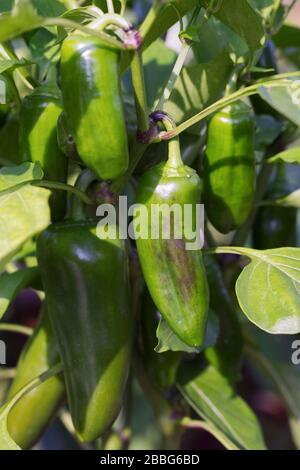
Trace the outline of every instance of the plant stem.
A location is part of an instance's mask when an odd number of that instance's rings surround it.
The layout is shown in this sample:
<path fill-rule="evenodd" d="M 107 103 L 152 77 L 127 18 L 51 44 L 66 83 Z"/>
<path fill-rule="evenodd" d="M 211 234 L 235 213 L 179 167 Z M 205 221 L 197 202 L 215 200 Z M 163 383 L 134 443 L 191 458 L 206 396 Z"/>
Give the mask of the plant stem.
<path fill-rule="evenodd" d="M 145 84 L 144 74 L 142 60 L 142 56 L 140 50 L 136 50 L 134 54 L 131 66 L 132 74 L 132 80 L 134 92 L 136 111 L 137 116 L 138 130 L 142 132 L 147 131 L 149 127 L 149 123 L 148 108 L 146 91 Z"/>
<path fill-rule="evenodd" d="M 120 15 L 123 16 L 125 15 L 127 3 L 127 0 L 120 0 L 121 2 L 121 8 Z"/>
<path fill-rule="evenodd" d="M 181 50 L 178 56 L 173 69 L 160 99 L 154 109 L 163 110 L 164 106 L 167 100 L 169 99 L 176 82 L 180 74 L 186 59 L 191 47 L 187 42 L 184 42 L 181 48 Z"/>
<path fill-rule="evenodd" d="M 161 133 L 161 138 L 165 140 L 172 138 L 176 135 L 178 135 L 190 127 L 204 119 L 213 113 L 238 100 L 257 93 L 260 87 L 287 87 L 289 83 L 288 77 L 296 77 L 300 75 L 300 71 L 282 74 L 275 76 L 271 79 L 267 80 L 261 80 L 249 86 L 239 90 L 229 96 L 226 96 L 209 106 L 205 109 L 186 121 L 181 124 L 171 131 L 163 133 Z"/>
<path fill-rule="evenodd" d="M 107 26 L 113 25 L 125 31 L 127 31 L 131 26 L 127 21 L 127 20 L 119 15 L 115 14 L 108 13 L 103 15 L 102 15 L 89 24 L 89 28 L 94 29 L 99 32 L 104 31 Z"/>
<path fill-rule="evenodd" d="M 0 373 L 0 381 L 2 380 L 13 379 L 16 375 L 16 369 L 14 368 L 2 368 L 1 366 Z"/>
<path fill-rule="evenodd" d="M 104 41 L 103 42 L 116 48 L 122 50 L 134 49 L 137 47 L 133 45 L 125 45 L 121 42 L 105 33 L 91 28 L 67 19 L 61 18 L 46 18 L 43 23 L 44 26 L 61 26 L 82 31 L 91 36 L 99 37 L 98 38 Z"/>
<path fill-rule="evenodd" d="M 18 333 L 28 336 L 31 336 L 33 332 L 33 330 L 32 328 L 21 325 L 8 323 L 0 323 L 0 330 L 3 331 L 7 331 L 11 332 Z"/>
<path fill-rule="evenodd" d="M 176 136 L 168 141 L 168 162 L 169 166 L 174 168 L 178 168 L 183 166 L 181 155 L 180 144 L 178 136 Z M 172 118 L 162 112 L 158 111 L 151 114 L 151 116 L 155 122 L 161 122 L 164 126 L 167 132 L 172 130 L 176 128 L 176 125 Z"/>
<path fill-rule="evenodd" d="M 36 186 L 42 187 L 50 189 L 67 191 L 74 194 L 78 198 L 84 203 L 88 205 L 91 205 L 92 203 L 91 199 L 82 191 L 75 187 L 64 183 L 54 182 L 43 180 L 35 180 L 31 182 L 31 185 Z"/>
<path fill-rule="evenodd" d="M 176 83 L 176 82 L 180 75 L 181 71 L 183 67 L 188 54 L 191 48 L 191 44 L 185 40 L 182 45 L 181 49 L 174 66 L 166 86 L 158 103 L 154 109 L 163 110 L 164 106 L 166 102 L 170 97 Z M 215 11 L 213 8 L 213 0 L 211 0 L 209 7 L 205 11 L 201 20 L 197 26 L 198 33 L 210 18 Z M 195 11 L 190 22 L 188 26 L 189 27 L 195 23 L 198 17 L 199 13 L 200 7 L 196 7 Z M 181 23 L 181 29 L 183 29 L 182 22 Z"/>
<path fill-rule="evenodd" d="M 88 168 L 84 170 L 79 176 L 75 184 L 75 189 L 81 193 L 81 194 L 85 194 L 91 184 L 98 179 L 96 175 Z M 82 202 L 78 198 L 72 199 L 71 210 L 71 217 L 75 220 L 84 220 L 86 217 L 85 209 L 82 204 Z"/>
<path fill-rule="evenodd" d="M 108 13 L 114 14 L 114 9 L 113 0 L 106 0 Z"/>
<path fill-rule="evenodd" d="M 16 69 L 16 73 L 18 74 L 20 78 L 26 86 L 28 88 L 31 90 L 35 87 L 39 85 L 39 82 L 34 79 L 27 71 L 27 67 L 21 67 Z M 0 44 L 0 55 L 7 59 L 14 60 L 18 61 L 19 59 L 7 42 L 5 42 Z"/>

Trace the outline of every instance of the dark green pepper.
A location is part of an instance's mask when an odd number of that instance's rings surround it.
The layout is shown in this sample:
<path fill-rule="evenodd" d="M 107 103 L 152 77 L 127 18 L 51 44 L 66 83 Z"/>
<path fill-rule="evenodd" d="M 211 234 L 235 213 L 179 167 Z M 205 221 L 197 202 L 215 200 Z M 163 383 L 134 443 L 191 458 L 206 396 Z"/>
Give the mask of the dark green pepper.
<path fill-rule="evenodd" d="M 278 248 L 286 246 L 296 246 L 297 236 L 297 209 L 292 207 L 285 207 L 277 205 L 268 205 L 260 208 L 257 214 L 253 228 L 253 244 L 256 249 L 269 249 Z M 288 166 L 283 164 L 278 167 L 276 176 L 267 193 L 265 199 L 274 200 L 293 192 L 293 188 L 289 182 L 288 174 L 287 170 Z"/>
<path fill-rule="evenodd" d="M 66 182 L 67 174 L 67 160 L 59 148 L 57 140 L 57 121 L 62 111 L 60 99 L 56 92 L 52 87 L 44 86 L 37 89 L 23 100 L 20 116 L 20 144 L 22 157 L 23 161 L 30 161 L 40 163 L 43 170 L 45 179 L 56 182 Z M 65 214 L 66 197 L 65 192 L 61 191 L 55 193 L 51 196 L 50 203 L 52 210 L 52 219 L 57 220 L 62 219 Z"/>
<path fill-rule="evenodd" d="M 254 200 L 256 178 L 254 144 L 254 118 L 251 108 L 244 103 L 240 101 L 228 106 L 213 116 L 208 127 L 208 137 L 206 153 L 204 161 L 204 197 L 205 209 L 209 219 L 217 230 L 223 233 L 227 233 L 243 224 L 249 216 Z"/>
<path fill-rule="evenodd" d="M 60 376 L 54 376 L 31 391 L 19 400 L 12 409 L 8 417 L 8 431 L 17 444 L 24 449 L 29 449 L 37 442 L 64 399 L 65 392 L 63 378 Z M 32 336 L 26 345 L 22 353 L 18 363 L 16 375 L 9 391 L 8 399 L 12 398 L 23 386 L 55 365 L 60 362 L 56 339 L 53 334 L 46 310 L 47 309 L 43 309 L 42 317 Z"/>
<path fill-rule="evenodd" d="M 69 408 L 78 438 L 83 441 L 93 441 L 109 429 L 120 410 L 129 367 L 133 324 L 130 307 L 127 252 L 125 242 L 112 237 L 114 226 L 109 226 L 109 238 L 104 240 L 100 238 L 94 221 L 73 221 L 50 226 L 38 239 L 37 252 L 50 318 L 59 343 L 60 354 L 63 362 Z"/>
<path fill-rule="evenodd" d="M 206 277 L 200 248 L 192 250 L 187 250 L 185 233 L 181 234 L 181 239 L 175 231 L 178 222 L 185 226 L 187 221 L 174 216 L 175 225 L 167 213 L 161 212 L 161 224 L 157 217 L 152 217 L 152 205 L 156 205 L 159 210 L 165 206 L 168 210 L 175 204 L 181 209 L 183 215 L 185 205 L 189 205 L 191 212 L 190 221 L 194 231 L 198 207 L 201 196 L 201 182 L 195 171 L 183 164 L 180 155 L 179 142 L 175 139 L 169 143 L 169 158 L 167 163 L 158 165 L 148 171 L 141 177 L 137 191 L 137 202 L 143 205 L 147 210 L 142 212 L 134 219 L 138 253 L 146 283 L 154 303 L 173 331 L 182 341 L 191 346 L 196 347 L 202 345 L 205 335 L 209 297 Z M 137 230 L 139 226 L 148 228 L 148 237 L 137 237 Z M 164 233 L 164 226 L 171 220 L 170 235 L 169 240 Z M 157 237 L 151 237 L 151 230 L 157 228 Z"/>
<path fill-rule="evenodd" d="M 97 174 L 101 179 L 108 180 L 114 179 L 123 174 L 127 169 L 129 161 L 127 135 L 120 85 L 119 70 L 120 51 L 105 44 L 99 39 L 82 35 L 71 35 L 64 41 L 61 54 L 61 79 L 64 107 L 71 132 L 74 136 L 78 152 L 83 162 Z"/>

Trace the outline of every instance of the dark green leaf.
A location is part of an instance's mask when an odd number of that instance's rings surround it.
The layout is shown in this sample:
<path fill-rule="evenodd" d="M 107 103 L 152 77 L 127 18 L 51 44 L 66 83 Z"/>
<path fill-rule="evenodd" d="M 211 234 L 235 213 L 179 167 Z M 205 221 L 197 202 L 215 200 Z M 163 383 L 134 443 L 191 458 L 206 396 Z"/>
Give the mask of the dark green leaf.
<path fill-rule="evenodd" d="M 198 353 L 202 350 L 206 348 L 215 344 L 217 340 L 219 332 L 219 325 L 218 320 L 215 314 L 211 310 L 209 314 L 209 319 L 207 325 L 205 341 L 201 348 L 194 348 L 187 345 L 177 337 L 177 335 L 172 331 L 167 322 L 163 319 L 160 320 L 157 330 L 156 335 L 157 335 L 158 343 L 155 349 L 156 353 L 163 353 L 167 351 L 179 352 L 180 351 L 188 353 Z"/>
<path fill-rule="evenodd" d="M 236 394 L 234 389 L 229 384 L 227 380 L 215 369 L 211 365 L 205 368 L 201 368 L 200 364 L 195 361 L 192 363 L 183 364 L 179 372 L 178 387 L 183 396 L 196 412 L 206 421 L 213 424 L 219 430 L 239 449 L 244 450 L 265 450 L 265 445 L 259 423 L 253 412 L 244 400 Z"/>
<path fill-rule="evenodd" d="M 5 41 L 12 38 L 22 34 L 27 31 L 34 29 L 42 24 L 42 19 L 37 13 L 30 0 L 16 0 L 15 5 L 11 13 L 4 13 L 0 15 L 0 42 Z"/>
<path fill-rule="evenodd" d="M 290 120 L 298 126 L 300 126 L 300 79 L 291 80 L 291 78 L 288 82 L 288 86 L 284 87 L 267 87 L 261 86 L 258 91 L 261 97 L 272 107 L 284 116 Z"/>
<path fill-rule="evenodd" d="M 265 40 L 263 24 L 262 18 L 258 14 L 250 5 L 247 0 L 226 0 L 221 3 L 221 7 L 214 15 L 239 36 L 243 39 L 248 46 L 250 50 L 254 51 L 260 49 L 263 45 Z M 204 7 L 206 7 L 210 4 L 208 0 L 200 0 L 200 4 Z M 252 27 L 249 27 L 250 23 Z"/>
<path fill-rule="evenodd" d="M 152 108 L 155 101 L 162 92 L 165 85 L 170 75 L 176 59 L 176 54 L 166 46 L 164 42 L 160 39 L 156 41 L 147 49 L 143 55 L 143 60 L 144 66 L 146 87 L 149 107 Z"/>
<path fill-rule="evenodd" d="M 169 101 L 166 104 L 164 110 L 170 114 L 175 120 L 178 123 L 182 122 L 196 114 L 220 98 L 224 90 L 225 84 L 228 80 L 232 69 L 232 63 L 227 54 L 223 52 L 212 61 L 205 64 L 200 64 L 184 68 L 180 76 L 177 80 Z"/>
<path fill-rule="evenodd" d="M 167 3 L 157 2 L 157 6 L 152 8 L 141 26 L 140 30 L 143 37 L 143 49 L 146 49 L 148 46 L 162 35 L 173 25 L 178 21 L 178 13 L 182 16 L 186 15 L 187 13 L 198 5 L 199 0 L 176 0 Z M 175 9 L 172 4 L 176 7 Z"/>

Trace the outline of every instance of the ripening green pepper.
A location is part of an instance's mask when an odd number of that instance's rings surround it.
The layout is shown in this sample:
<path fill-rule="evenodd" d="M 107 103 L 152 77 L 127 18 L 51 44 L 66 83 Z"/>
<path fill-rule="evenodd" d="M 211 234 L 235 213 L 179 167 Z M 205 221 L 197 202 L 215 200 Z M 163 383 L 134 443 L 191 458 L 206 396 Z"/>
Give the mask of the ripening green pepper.
<path fill-rule="evenodd" d="M 99 39 L 78 34 L 69 36 L 63 43 L 61 55 L 61 79 L 64 107 L 71 132 L 74 136 L 78 152 L 83 162 L 97 174 L 102 180 L 111 180 L 117 178 L 127 170 L 129 161 L 127 135 L 120 85 L 119 68 L 120 51 L 105 44 Z"/>
<path fill-rule="evenodd" d="M 285 246 L 296 246 L 297 236 L 297 209 L 292 207 L 286 207 L 273 205 L 263 206 L 258 211 L 253 228 L 253 244 L 256 249 L 268 249 L 279 248 Z M 290 193 L 295 189 L 289 182 L 288 174 L 287 170 L 288 166 L 284 164 L 280 164 L 277 170 L 277 174 L 266 195 L 265 199 L 274 200 Z"/>
<path fill-rule="evenodd" d="M 183 164 L 180 155 L 179 143 L 174 140 L 169 145 L 169 158 L 167 163 L 160 164 L 149 170 L 141 177 L 137 191 L 137 202 L 143 205 L 146 210 L 142 210 L 134 219 L 135 231 L 138 253 L 146 283 L 154 303 L 171 328 L 183 342 L 194 347 L 202 345 L 205 335 L 209 297 L 206 277 L 200 248 L 194 249 L 187 249 L 186 229 L 189 228 L 196 233 L 196 222 L 201 195 L 201 182 L 195 171 Z M 169 216 L 175 203 L 180 210 L 179 215 Z M 190 216 L 183 219 L 184 207 L 191 209 Z M 161 218 L 153 214 L 153 206 L 157 208 Z M 171 220 L 169 237 L 165 229 Z M 141 237 L 139 235 L 140 229 L 149 231 Z M 151 236 L 152 230 L 157 232 L 156 236 Z M 181 223 L 181 232 L 176 232 Z"/>
<path fill-rule="evenodd" d="M 20 149 L 23 161 L 30 161 L 40 163 L 46 180 L 65 183 L 67 176 L 67 160 L 59 148 L 57 138 L 57 121 L 62 111 L 61 102 L 56 90 L 48 86 L 44 86 L 37 89 L 23 100 L 20 116 Z M 66 195 L 64 191 L 57 191 L 50 197 L 50 202 L 53 220 L 60 220 L 65 216 Z"/>
<path fill-rule="evenodd" d="M 114 238 L 110 230 L 114 231 L 114 226 L 109 226 L 108 239 L 98 238 L 99 232 L 94 221 L 68 221 L 49 227 L 38 239 L 37 254 L 51 322 L 57 337 L 64 370 L 69 408 L 77 435 L 80 440 L 87 442 L 93 441 L 109 429 L 120 410 L 129 367 L 133 324 L 130 308 L 127 252 L 125 242 Z"/>
<path fill-rule="evenodd" d="M 205 209 L 209 219 L 216 229 L 222 233 L 227 233 L 243 224 L 249 216 L 254 200 L 256 178 L 254 144 L 254 118 L 251 108 L 240 100 L 228 106 L 213 116 L 208 127 L 208 138 L 204 166 L 204 197 Z"/>
<path fill-rule="evenodd" d="M 166 390 L 176 384 L 176 374 L 182 358 L 182 353 L 180 352 L 167 351 L 163 353 L 158 353 L 154 350 L 157 343 L 156 329 L 157 330 L 159 319 L 158 315 L 159 313 L 148 291 L 146 290 L 143 295 L 141 307 L 141 310 L 142 356 L 143 363 L 148 374 L 153 383 L 161 390 Z"/>
<path fill-rule="evenodd" d="M 17 444 L 24 449 L 30 449 L 38 440 L 62 403 L 65 395 L 64 383 L 62 376 L 55 376 L 50 378 L 42 384 L 35 388 L 19 400 L 12 409 L 8 417 L 8 431 Z M 29 382 L 60 362 L 56 338 L 55 338 L 48 318 L 47 309 L 43 307 L 42 317 L 32 336 L 25 346 L 18 363 L 16 375 L 9 391 L 8 399 L 12 398 L 19 390 Z"/>

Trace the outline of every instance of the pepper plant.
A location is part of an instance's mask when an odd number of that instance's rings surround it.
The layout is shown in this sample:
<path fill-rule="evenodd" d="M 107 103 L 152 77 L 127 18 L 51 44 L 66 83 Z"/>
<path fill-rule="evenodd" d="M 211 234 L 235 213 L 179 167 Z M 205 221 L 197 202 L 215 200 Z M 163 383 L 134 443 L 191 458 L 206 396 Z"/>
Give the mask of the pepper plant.
<path fill-rule="evenodd" d="M 297 214 L 300 203 L 299 175 L 300 153 L 300 29 L 288 22 L 297 1 L 259 0 L 47 0 L 1 0 L 0 5 L 0 321 L 1 338 L 0 399 L 0 449 L 30 449 L 41 439 L 55 418 L 59 418 L 80 449 L 184 449 L 190 433 L 203 449 L 203 435 L 213 436 L 213 445 L 232 450 L 261 450 L 278 446 L 276 426 L 269 430 L 266 419 L 274 402 L 283 410 L 288 437 L 284 448 L 300 448 L 299 356 L 300 310 L 300 257 Z M 205 205 L 202 228 L 203 246 L 188 250 L 186 234 L 163 236 L 167 214 L 163 211 L 159 220 L 149 215 L 153 205 L 190 207 L 193 228 L 200 202 Z M 39 317 L 30 323 L 24 293 L 33 292 L 38 303 Z M 125 214 L 120 204 L 121 196 L 147 210 Z M 154 230 L 157 236 L 144 238 L 123 236 L 128 231 Z M 108 207 L 116 208 L 116 219 L 102 225 Z M 26 338 L 20 357 L 16 359 L 19 337 Z M 23 311 L 22 322 L 15 315 L 17 301 Z"/>

